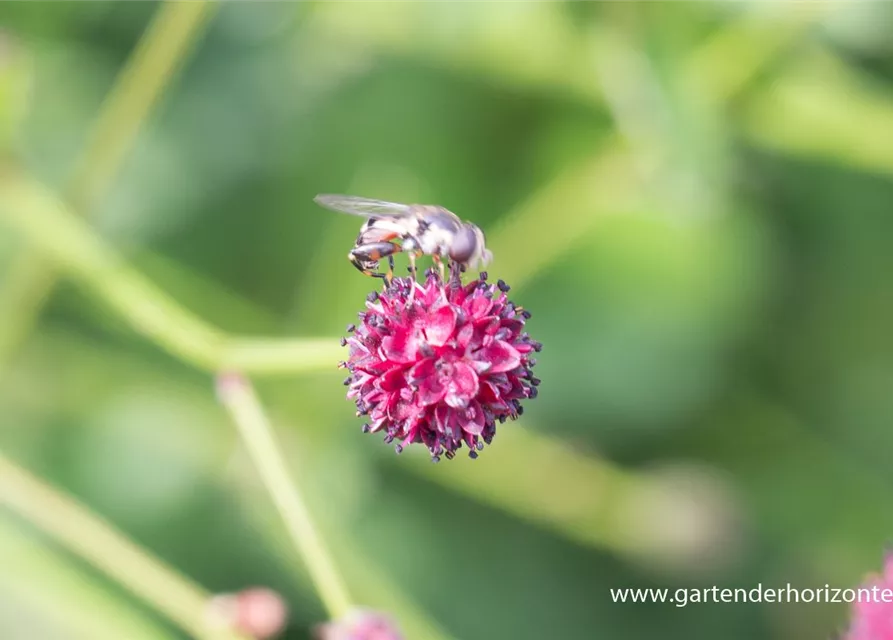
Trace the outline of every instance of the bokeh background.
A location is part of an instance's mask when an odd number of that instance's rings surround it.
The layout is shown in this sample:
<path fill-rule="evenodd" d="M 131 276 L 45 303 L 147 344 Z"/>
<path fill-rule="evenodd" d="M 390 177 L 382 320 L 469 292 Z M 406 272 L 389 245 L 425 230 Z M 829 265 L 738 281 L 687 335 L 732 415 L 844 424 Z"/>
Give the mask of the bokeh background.
<path fill-rule="evenodd" d="M 190 343 L 191 325 L 179 323 L 182 309 L 233 337 L 323 338 L 335 345 L 375 282 L 362 278 L 344 259 L 360 221 L 316 208 L 317 192 L 343 192 L 404 202 L 439 203 L 474 221 L 486 231 L 496 257 L 489 272 L 513 285 L 512 297 L 534 313 L 528 327 L 545 346 L 537 367 L 544 384 L 520 421 L 502 426 L 479 459 L 431 464 L 424 449 L 397 455 L 376 436 L 362 435 L 333 361 L 307 367 L 285 363 L 249 372 L 278 432 L 292 472 L 357 602 L 392 612 L 413 640 L 723 638 L 727 640 L 827 638 L 847 624 L 845 604 L 613 604 L 610 587 L 852 587 L 880 567 L 884 544 L 893 536 L 893 4 L 884 2 L 245 2 L 209 7 L 197 18 L 182 6 L 132 2 L 4 3 L 0 6 L 0 144 L 3 144 L 5 196 L 0 197 L 0 638 L 36 640 L 188 637 L 145 602 L 58 541 L 78 523 L 60 514 L 46 522 L 4 502 L 54 507 L 49 497 L 23 493 L 11 469 L 27 469 L 37 483 L 69 496 L 211 594 L 266 584 L 284 594 L 293 614 L 284 638 L 308 638 L 312 626 L 327 616 L 225 412 L 214 399 L 212 368 L 123 313 L 109 259 L 91 270 L 91 256 L 120 254 L 167 306 L 148 301 L 137 286 L 123 305 L 169 318 Z M 89 226 L 21 211 L 25 199 L 8 196 L 19 183 L 69 205 L 53 213 Z M 137 44 L 154 20 L 152 46 Z"/>

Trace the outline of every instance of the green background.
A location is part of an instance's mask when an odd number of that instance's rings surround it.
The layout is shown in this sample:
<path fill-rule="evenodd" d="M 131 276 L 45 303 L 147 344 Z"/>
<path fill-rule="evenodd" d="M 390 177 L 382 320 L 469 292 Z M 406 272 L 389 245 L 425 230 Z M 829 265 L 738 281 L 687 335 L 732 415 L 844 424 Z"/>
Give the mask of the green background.
<path fill-rule="evenodd" d="M 235 335 L 339 338 L 373 286 L 344 260 L 360 221 L 321 210 L 311 200 L 318 192 L 342 192 L 396 201 L 439 203 L 483 227 L 496 257 L 488 271 L 513 285 L 512 298 L 533 312 L 529 332 L 545 345 L 536 371 L 544 383 L 520 421 L 502 426 L 480 458 L 430 464 L 424 448 L 396 455 L 375 436 L 362 436 L 335 366 L 253 377 L 290 464 L 356 602 L 391 611 L 414 640 L 456 640 L 641 638 L 750 640 L 829 637 L 847 623 L 843 604 L 614 604 L 610 587 L 849 587 L 877 569 L 893 529 L 893 249 L 893 3 L 249 2 L 224 4 L 215 11 L 104 188 L 83 212 L 96 234 L 172 298 L 210 324 Z M 0 451 L 74 498 L 212 593 L 263 583 L 283 592 L 293 613 L 286 638 L 303 638 L 326 615 L 227 416 L 215 401 L 212 377 L 139 335 L 89 287 L 62 276 L 41 309 L 12 282 L 16 260 L 41 251 L 0 216 L 0 334 L 13 337 L 0 352 Z M 0 139 L 7 161 L 62 194 L 107 94 L 159 4 L 5 2 L 0 9 Z M 18 515 L 0 508 L 0 635 L 4 638 L 180 638 L 182 631 Z"/>

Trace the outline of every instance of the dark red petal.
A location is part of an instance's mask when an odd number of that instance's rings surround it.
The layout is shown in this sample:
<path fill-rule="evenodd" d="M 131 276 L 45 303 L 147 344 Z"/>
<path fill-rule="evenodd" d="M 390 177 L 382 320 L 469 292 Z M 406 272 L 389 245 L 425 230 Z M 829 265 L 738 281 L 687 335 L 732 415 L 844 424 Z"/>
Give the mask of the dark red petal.
<path fill-rule="evenodd" d="M 418 346 L 418 340 L 408 331 L 402 331 L 386 337 L 382 341 L 382 350 L 385 356 L 389 361 L 401 363 L 407 363 L 414 362 L 417 356 Z"/>
<path fill-rule="evenodd" d="M 418 411 L 416 407 L 411 403 L 403 401 L 399 396 L 396 396 L 397 400 L 389 402 L 388 411 L 388 415 L 392 421 L 404 421 L 414 416 Z"/>
<path fill-rule="evenodd" d="M 446 403 L 450 406 L 456 408 L 464 408 L 477 395 L 479 387 L 478 376 L 472 367 L 466 364 L 460 362 L 455 364 L 453 374 L 450 378 L 447 387 L 448 390 L 445 399 Z"/>
<path fill-rule="evenodd" d="M 474 321 L 475 326 L 486 335 L 492 335 L 496 333 L 500 326 L 500 318 L 494 315 L 477 318 Z"/>
<path fill-rule="evenodd" d="M 430 279 L 423 288 L 416 285 L 420 289 L 416 289 L 416 293 L 421 293 L 423 302 L 425 307 L 429 308 L 433 307 L 439 298 L 445 298 L 443 292 L 442 286 Z"/>
<path fill-rule="evenodd" d="M 445 437 L 451 440 L 455 440 L 461 438 L 462 432 L 459 417 L 456 410 L 442 403 L 437 409 L 437 413 L 441 431 Z"/>
<path fill-rule="evenodd" d="M 475 319 L 481 318 L 487 315 L 492 307 L 493 303 L 492 299 L 484 296 L 475 297 L 465 304 L 465 307 L 468 311 L 470 316 Z"/>
<path fill-rule="evenodd" d="M 480 361 L 487 362 L 491 365 L 487 373 L 499 373 L 509 371 L 516 368 L 520 363 L 521 357 L 518 351 L 508 343 L 501 341 L 495 341 L 491 344 L 475 353 L 475 360 Z"/>
<path fill-rule="evenodd" d="M 516 336 L 520 334 L 523 329 L 524 325 L 522 322 L 516 319 L 511 318 L 509 319 L 503 319 L 501 322 L 501 328 L 508 331 L 512 335 Z"/>
<path fill-rule="evenodd" d="M 410 381 L 417 384 L 436 373 L 436 362 L 435 358 L 426 358 L 418 363 L 410 369 L 408 377 Z"/>
<path fill-rule="evenodd" d="M 426 406 L 438 403 L 443 399 L 447 392 L 447 386 L 441 383 L 437 375 L 432 375 L 422 381 L 418 389 L 418 401 L 422 406 Z"/>
<path fill-rule="evenodd" d="M 500 397 L 500 392 L 495 386 L 488 381 L 482 383 L 479 396 L 480 401 L 487 404 L 504 404 Z"/>
<path fill-rule="evenodd" d="M 450 306 L 446 304 L 435 309 L 429 314 L 424 328 L 427 339 L 430 344 L 437 347 L 442 346 L 449 340 L 452 335 L 456 325 L 457 315 L 455 310 Z"/>
<path fill-rule="evenodd" d="M 469 434 L 478 435 L 482 433 L 485 426 L 485 418 L 483 410 L 479 403 L 475 402 L 467 407 L 462 425 L 462 430 Z"/>
<path fill-rule="evenodd" d="M 474 336 L 474 326 L 469 323 L 463 326 L 459 330 L 456 335 L 457 344 L 460 350 L 464 352 L 471 343 Z"/>
<path fill-rule="evenodd" d="M 403 368 L 395 368 L 388 371 L 378 378 L 377 384 L 381 390 L 390 393 L 399 391 L 401 388 L 405 387 L 406 382 Z"/>

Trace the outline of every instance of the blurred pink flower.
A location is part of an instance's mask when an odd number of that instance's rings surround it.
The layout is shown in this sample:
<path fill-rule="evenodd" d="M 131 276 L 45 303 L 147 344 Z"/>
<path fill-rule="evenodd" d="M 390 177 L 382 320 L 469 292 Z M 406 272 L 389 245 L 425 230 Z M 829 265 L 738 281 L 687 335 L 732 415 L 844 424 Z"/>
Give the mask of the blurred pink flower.
<path fill-rule="evenodd" d="M 893 640 L 893 602 L 884 602 L 880 596 L 881 592 L 886 589 L 893 590 L 893 553 L 887 553 L 882 575 L 873 575 L 861 585 L 860 590 L 871 590 L 876 586 L 878 596 L 870 599 L 862 598 L 857 600 L 852 606 L 852 620 L 849 628 L 843 640 Z"/>
<path fill-rule="evenodd" d="M 347 327 L 353 335 L 342 342 L 350 347 L 348 361 L 341 364 L 351 372 L 344 384 L 349 386 L 348 398 L 355 400 L 359 415 L 369 415 L 370 422 L 363 426 L 366 432 L 386 431 L 385 442 L 397 441 L 397 453 L 412 443 L 423 442 L 436 462 L 444 452 L 449 459 L 465 444 L 472 458 L 495 436 L 495 422 L 515 418 L 523 412 L 521 400 L 536 397 L 539 380 L 532 375 L 533 353 L 542 347 L 523 330 L 530 314 L 507 299 L 508 286 L 500 280 L 496 285 L 486 283 L 486 274 L 462 286 L 458 269 L 453 268 L 446 284 L 435 270 L 429 270 L 423 285 L 410 278 L 397 278 L 381 293 L 371 293 L 358 326 Z"/>
<path fill-rule="evenodd" d="M 280 633 L 286 626 L 288 615 L 287 607 L 283 598 L 276 592 L 270 589 L 261 587 L 254 587 L 230 594 L 220 594 L 213 597 L 210 603 L 210 612 L 214 624 L 227 627 L 260 640 L 271 638 Z"/>
<path fill-rule="evenodd" d="M 374 611 L 364 610 L 356 610 L 344 616 L 341 620 L 320 625 L 316 630 L 316 640 L 404 640 L 404 636 L 397 628 L 392 619 L 385 615 Z"/>

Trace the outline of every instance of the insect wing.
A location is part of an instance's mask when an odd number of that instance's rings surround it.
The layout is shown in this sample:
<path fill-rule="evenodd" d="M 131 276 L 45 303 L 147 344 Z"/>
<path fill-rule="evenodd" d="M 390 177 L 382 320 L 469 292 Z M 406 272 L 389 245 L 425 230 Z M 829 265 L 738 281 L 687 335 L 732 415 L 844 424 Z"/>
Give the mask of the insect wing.
<path fill-rule="evenodd" d="M 397 218 L 409 215 L 413 209 L 410 205 L 390 202 L 354 196 L 331 194 L 320 194 L 313 199 L 316 203 L 330 210 L 370 218 Z"/>

